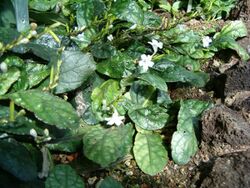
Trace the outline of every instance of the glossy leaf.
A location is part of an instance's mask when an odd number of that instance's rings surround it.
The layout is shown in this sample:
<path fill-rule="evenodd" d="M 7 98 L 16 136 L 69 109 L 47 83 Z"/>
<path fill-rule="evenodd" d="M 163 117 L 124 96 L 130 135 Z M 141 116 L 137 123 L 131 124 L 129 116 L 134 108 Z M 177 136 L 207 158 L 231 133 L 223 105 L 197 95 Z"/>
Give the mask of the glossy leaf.
<path fill-rule="evenodd" d="M 119 127 L 104 128 L 99 125 L 95 126 L 89 126 L 87 131 L 83 137 L 83 147 L 84 155 L 89 159 L 99 164 L 103 167 L 106 167 L 120 158 L 124 157 L 129 151 L 132 145 L 132 140 L 134 132 L 133 128 L 131 124 L 127 124 Z"/>
<path fill-rule="evenodd" d="M 144 129 L 149 130 L 155 130 L 163 128 L 167 122 L 169 118 L 169 116 L 166 112 L 166 109 L 156 105 L 151 105 L 149 106 L 144 108 L 140 108 L 132 110 L 129 111 L 129 116 L 134 123 L 138 126 Z"/>
<path fill-rule="evenodd" d="M 112 3 L 112 5 L 111 12 L 120 19 L 122 20 L 126 20 L 127 21 L 135 24 L 142 25 L 144 19 L 144 15 L 142 10 L 139 5 L 138 5 L 136 1 L 130 0 L 125 0 L 127 1 L 121 0 L 117 0 L 116 2 Z"/>
<path fill-rule="evenodd" d="M 207 82 L 208 82 L 209 78 L 208 74 L 201 72 L 193 72 L 186 69 L 181 66 L 162 59 L 161 61 L 157 63 L 154 67 L 159 71 L 158 74 L 159 76 L 165 80 L 165 82 L 179 82 L 188 83 L 193 85 L 197 87 L 204 87 Z"/>
<path fill-rule="evenodd" d="M 78 51 L 64 51 L 62 55 L 62 60 L 63 62 L 60 68 L 59 80 L 58 84 L 56 88 L 56 93 L 63 93 L 77 88 L 92 75 L 95 70 L 96 64 L 95 66 L 95 62 L 93 58 L 90 54 L 83 54 L 82 52 Z"/>
<path fill-rule="evenodd" d="M 70 129 L 77 128 L 79 125 L 79 119 L 75 111 L 71 105 L 67 102 L 66 101 L 47 92 L 45 92 L 37 90 L 29 90 L 25 91 L 20 91 L 9 95 L 9 98 L 13 100 L 16 104 L 34 113 L 38 119 L 39 119 L 48 124 L 55 125 L 59 128 L 61 129 L 65 129 L 69 128 Z"/>
<path fill-rule="evenodd" d="M 0 154 L 1 152 L 0 159 L 0 167 L 5 170 L 12 174 L 19 179 L 23 181 L 30 181 L 36 179 L 37 175 L 37 170 L 36 163 L 31 157 L 31 155 L 27 149 L 21 144 L 15 141 L 8 141 L 0 140 Z"/>
<path fill-rule="evenodd" d="M 190 133 L 185 131 L 180 130 L 182 131 L 177 131 L 173 134 L 171 142 L 172 157 L 175 163 L 180 164 L 178 165 L 183 165 L 189 162 L 190 158 L 195 154 L 198 149 L 198 145 L 197 140 L 194 133 Z"/>
<path fill-rule="evenodd" d="M 155 175 L 164 169 L 164 168 L 167 163 L 168 159 L 167 152 L 165 148 L 162 144 L 162 140 L 160 135 L 155 133 L 149 133 L 143 134 L 138 132 L 135 138 L 135 141 L 133 149 L 135 159 L 139 167 L 143 172 L 148 174 L 151 175 Z"/>
<path fill-rule="evenodd" d="M 45 184 L 45 188 L 67 188 L 71 187 L 78 188 L 83 188 L 85 187 L 83 182 L 82 179 L 71 166 L 63 164 L 61 164 L 56 166 L 55 166 L 53 170 L 50 173 L 48 178 L 46 179 Z"/>
<path fill-rule="evenodd" d="M 145 73 L 141 75 L 140 74 L 139 79 L 143 80 L 154 87 L 160 90 L 167 92 L 168 89 L 167 86 L 166 82 L 161 77 L 156 75 L 156 74 Z"/>
<path fill-rule="evenodd" d="M 13 83 L 17 81 L 20 76 L 20 72 L 19 70 L 15 68 L 12 68 L 7 71 L 9 72 L 4 73 L 0 73 L 0 95 L 2 95 L 6 93 L 12 85 Z"/>

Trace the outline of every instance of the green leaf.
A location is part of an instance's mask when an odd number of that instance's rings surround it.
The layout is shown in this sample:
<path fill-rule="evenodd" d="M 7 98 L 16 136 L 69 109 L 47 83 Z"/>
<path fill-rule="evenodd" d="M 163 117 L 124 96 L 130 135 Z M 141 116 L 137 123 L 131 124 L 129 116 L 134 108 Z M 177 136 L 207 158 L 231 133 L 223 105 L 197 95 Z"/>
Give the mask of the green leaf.
<path fill-rule="evenodd" d="M 120 182 L 119 182 L 115 179 L 109 176 L 105 178 L 106 179 L 101 180 L 96 184 L 96 188 L 123 188 L 123 187 Z"/>
<path fill-rule="evenodd" d="M 167 122 L 169 118 L 169 116 L 166 112 L 166 109 L 163 108 L 157 105 L 153 105 L 143 108 L 139 108 L 132 110 L 130 110 L 128 114 L 132 121 L 138 126 L 144 129 L 149 130 L 157 130 L 163 128 Z"/>
<path fill-rule="evenodd" d="M 141 134 L 143 133 L 137 133 L 135 139 L 133 150 L 135 158 L 135 159 L 140 169 L 144 172 L 150 175 L 155 175 L 164 169 L 164 168 L 167 163 L 168 159 L 167 152 L 165 148 L 162 144 L 162 140 L 160 135 L 155 133 Z"/>
<path fill-rule="evenodd" d="M 130 0 L 116 0 L 116 2 L 112 3 L 111 12 L 118 18 L 122 20 L 126 20 L 127 21 L 135 24 L 142 25 L 144 19 L 144 15 L 142 10 L 139 5 L 138 5 L 136 1 Z"/>
<path fill-rule="evenodd" d="M 11 134 L 20 135 L 30 135 L 30 131 L 31 129 L 35 129 L 38 134 L 43 135 L 43 129 L 39 128 L 36 123 L 36 122 L 31 120 L 26 117 L 22 116 L 16 117 L 14 122 L 10 122 L 9 119 L 9 115 L 2 119 L 0 114 L 0 121 L 1 125 L 0 127 L 0 131 Z M 6 109 L 9 110 L 9 108 Z M 3 108 L 2 106 L 1 108 Z"/>
<path fill-rule="evenodd" d="M 6 93 L 12 85 L 12 84 L 18 80 L 20 76 L 20 72 L 19 70 L 15 68 L 12 68 L 7 71 L 9 72 L 4 73 L 0 73 L 0 95 L 2 95 Z"/>
<path fill-rule="evenodd" d="M 146 105 L 152 103 L 151 98 L 152 97 L 154 92 L 155 92 L 155 88 L 153 86 L 149 85 L 144 81 L 134 81 L 132 85 L 129 92 L 130 92 L 131 99 L 134 104 L 142 105 Z"/>
<path fill-rule="evenodd" d="M 10 25 L 15 25 L 16 23 L 14 8 L 11 1 L 7 0 L 2 0 L 0 3 L 0 26 L 2 27 L 9 28 L 12 26 Z M 4 37 L 6 36 L 1 36 Z M 0 41 L 2 41 L 1 39 Z"/>
<path fill-rule="evenodd" d="M 159 71 L 158 74 L 159 76 L 165 80 L 165 82 L 179 82 L 188 83 L 193 85 L 197 87 L 204 87 L 208 81 L 209 79 L 209 75 L 205 73 L 201 72 L 195 72 L 189 71 L 181 66 L 174 63 L 172 63 L 164 59 L 162 59 L 156 64 L 155 64 L 154 68 Z"/>
<path fill-rule="evenodd" d="M 161 19 L 158 15 L 153 12 L 146 11 L 145 13 L 144 11 L 144 15 L 143 26 L 148 27 L 156 27 L 154 28 L 160 27 L 161 23 Z"/>
<path fill-rule="evenodd" d="M 133 128 L 131 124 L 127 124 L 119 127 L 104 128 L 99 125 L 95 126 L 88 126 L 87 131 L 83 137 L 83 147 L 84 155 L 89 159 L 99 164 L 103 167 L 106 167 L 120 158 L 124 157 L 129 151 L 132 145 L 132 140 L 134 132 Z"/>
<path fill-rule="evenodd" d="M 163 91 L 167 92 L 168 88 L 166 83 L 164 79 L 163 79 L 157 75 L 155 74 L 145 73 L 141 75 L 138 78 L 145 81 L 146 82 L 150 85 L 151 85 L 156 88 Z"/>
<path fill-rule="evenodd" d="M 209 108 L 212 104 L 209 102 L 201 101 L 193 99 L 189 99 L 191 100 L 181 101 L 181 105 L 180 110 L 178 115 L 178 119 L 177 130 L 173 135 L 171 143 L 172 153 L 173 160 L 178 164 L 186 164 L 190 159 L 196 152 L 198 148 L 198 142 L 196 136 L 198 128 L 199 122 L 198 122 L 200 118 L 199 117 L 203 111 Z"/>
<path fill-rule="evenodd" d="M 172 157 L 175 163 L 180 164 L 178 165 L 183 165 L 189 162 L 190 158 L 195 154 L 198 148 L 198 145 L 197 140 L 194 134 L 184 131 L 180 130 L 182 131 L 177 131 L 173 134 L 171 142 Z"/>
<path fill-rule="evenodd" d="M 34 64 L 28 63 L 25 68 L 26 68 L 26 71 L 28 75 L 28 78 L 29 88 L 31 88 L 37 85 L 46 78 L 50 73 L 50 69 L 49 71 L 48 66 L 40 64 Z"/>
<path fill-rule="evenodd" d="M 34 112 L 37 118 L 48 124 L 55 125 L 59 128 L 61 129 L 65 129 L 69 128 L 70 129 L 77 128 L 79 125 L 79 119 L 75 111 L 71 105 L 67 102 L 66 101 L 47 92 L 45 92 L 37 90 L 29 90 L 25 91 L 20 91 L 9 95 L 9 98 L 14 101 L 17 105 L 21 106 L 26 109 L 32 112 Z"/>
<path fill-rule="evenodd" d="M 46 180 L 45 184 L 45 188 L 67 188 L 71 187 L 78 188 L 83 188 L 85 187 L 81 177 L 79 176 L 71 166 L 63 164 L 61 164 L 56 166 L 55 166 L 53 170 L 50 172 L 49 176 Z"/>
<path fill-rule="evenodd" d="M 248 35 L 248 32 L 246 26 L 242 20 L 235 20 L 237 21 L 232 21 L 228 24 L 223 27 L 222 29 L 217 35 L 230 37 L 231 38 L 236 39 L 240 37 L 244 37 Z M 216 38 L 216 35 L 215 36 Z"/>
<path fill-rule="evenodd" d="M 19 32 L 23 32 L 29 29 L 29 23 L 28 6 L 28 0 L 18 1 L 20 0 L 11 0 L 12 3 L 14 7 L 15 12 L 16 22 L 17 29 Z"/>
<path fill-rule="evenodd" d="M 29 3 L 29 7 L 36 10 L 41 11 L 47 11 L 54 8 L 58 2 L 57 0 L 30 0 Z"/>
<path fill-rule="evenodd" d="M 97 64 L 97 71 L 112 78 L 121 78 L 132 74 L 132 72 L 135 68 L 134 60 L 127 55 L 125 54 L 120 53 L 115 56 L 113 56 L 109 59 Z"/>
<path fill-rule="evenodd" d="M 196 133 L 194 132 L 197 128 L 199 119 L 200 119 L 200 115 L 204 112 L 203 111 L 211 107 L 212 105 L 212 103 L 210 102 L 202 101 L 194 99 L 188 99 L 190 100 L 181 101 L 181 106 L 178 115 L 178 119 L 177 130 L 180 131 L 186 131 L 190 133 Z"/>
<path fill-rule="evenodd" d="M 117 52 L 115 48 L 108 43 L 100 42 L 99 42 L 95 43 L 95 44 L 91 46 L 91 52 L 94 57 L 101 59 L 111 58 L 111 57 L 116 55 Z"/>
<path fill-rule="evenodd" d="M 229 37 L 226 35 L 227 36 L 223 36 L 215 39 L 214 43 L 213 43 L 215 47 L 217 47 L 219 49 L 225 49 L 229 48 L 236 51 L 240 57 L 241 57 L 243 61 L 247 61 L 250 58 L 246 50 L 237 43 L 233 38 Z"/>
<path fill-rule="evenodd" d="M 56 93 L 63 93 L 77 88 L 81 86 L 83 82 L 84 82 L 92 75 L 95 70 L 96 64 L 95 66 L 95 62 L 93 58 L 90 54 L 83 54 L 82 52 L 78 51 L 64 51 L 62 55 L 62 60 L 63 62 L 60 68 L 59 80 L 58 84 L 56 88 Z"/>
<path fill-rule="evenodd" d="M 95 17 L 100 15 L 104 12 L 105 8 L 105 5 L 102 0 L 84 0 L 80 2 L 82 3 L 78 3 L 76 13 L 76 18 L 77 24 L 79 28 L 85 28 L 90 26 Z"/>
<path fill-rule="evenodd" d="M 119 85 L 119 82 L 111 79 L 110 79 L 106 81 L 100 86 L 95 88 L 92 93 L 91 95 L 92 103 L 92 109 L 95 114 L 99 120 L 103 120 L 102 115 L 102 111 L 107 109 L 103 109 L 104 106 L 104 108 L 109 107 L 117 100 L 121 93 Z M 105 103 L 107 104 L 104 104 Z"/>
<path fill-rule="evenodd" d="M 23 181 L 29 181 L 33 180 L 37 178 L 37 169 L 36 164 L 31 157 L 31 155 L 27 149 L 21 144 L 17 142 L 13 141 L 8 141 L 0 140 L 0 154 L 1 152 L 0 159 L 0 167 L 5 170 L 12 174 L 19 179 Z"/>

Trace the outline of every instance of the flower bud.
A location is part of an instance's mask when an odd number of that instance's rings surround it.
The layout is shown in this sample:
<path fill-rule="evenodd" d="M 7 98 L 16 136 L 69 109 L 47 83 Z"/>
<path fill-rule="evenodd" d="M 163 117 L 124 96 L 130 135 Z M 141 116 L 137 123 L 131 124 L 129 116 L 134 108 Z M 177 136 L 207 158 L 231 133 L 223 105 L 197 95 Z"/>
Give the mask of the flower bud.
<path fill-rule="evenodd" d="M 30 135 L 35 138 L 38 136 L 36 130 L 34 129 L 30 129 Z"/>

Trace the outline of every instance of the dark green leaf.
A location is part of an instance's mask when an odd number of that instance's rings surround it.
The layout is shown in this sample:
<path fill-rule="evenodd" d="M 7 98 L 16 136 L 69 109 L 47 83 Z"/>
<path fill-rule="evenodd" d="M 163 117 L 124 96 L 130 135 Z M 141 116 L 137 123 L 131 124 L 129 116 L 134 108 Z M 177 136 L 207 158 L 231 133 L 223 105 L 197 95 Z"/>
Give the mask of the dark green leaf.
<path fill-rule="evenodd" d="M 56 166 L 55 166 L 53 170 L 50 172 L 49 176 L 46 180 L 45 184 L 45 188 L 68 188 L 72 187 L 77 188 L 83 188 L 85 187 L 81 177 L 79 176 L 71 166 L 63 164 L 61 164 Z"/>
<path fill-rule="evenodd" d="M 167 152 L 165 148 L 162 144 L 162 140 L 160 134 L 150 133 L 143 134 L 138 132 L 135 138 L 135 141 L 133 149 L 135 159 L 140 169 L 144 172 L 150 175 L 155 175 L 164 169 L 165 165 L 166 165 L 168 160 L 168 156 Z"/>
<path fill-rule="evenodd" d="M 154 87 L 160 90 L 167 92 L 168 88 L 166 82 L 163 80 L 165 79 L 163 79 L 157 75 L 155 74 L 145 73 L 141 75 L 140 74 L 139 79 L 143 80 Z"/>
<path fill-rule="evenodd" d="M 62 55 L 62 60 L 63 62 L 60 68 L 59 80 L 58 84 L 56 88 L 56 93 L 63 93 L 77 88 L 81 86 L 83 82 L 84 82 L 92 75 L 95 70 L 96 64 L 95 66 L 95 62 L 93 58 L 90 54 L 83 54 L 82 52 L 78 51 L 64 51 Z"/>
<path fill-rule="evenodd" d="M 109 58 L 116 55 L 116 53 L 117 53 L 115 48 L 109 44 L 107 43 L 103 43 L 97 42 L 99 43 L 95 43 L 92 47 L 91 45 L 91 51 L 93 56 L 100 59 L 104 59 Z"/>
<path fill-rule="evenodd" d="M 77 128 L 79 125 L 79 119 L 75 111 L 71 105 L 67 102 L 66 101 L 47 92 L 43 92 L 38 90 L 29 90 L 25 91 L 20 91 L 9 95 L 9 98 L 13 100 L 16 104 L 30 111 L 35 113 L 36 117 L 44 122 L 52 125 L 56 125 L 59 128 L 64 129 L 68 128 L 69 129 Z"/>
<path fill-rule="evenodd" d="M 131 124 L 127 124 L 119 127 L 104 128 L 99 125 L 95 126 L 88 126 L 87 131 L 83 137 L 83 150 L 86 157 L 91 160 L 99 164 L 103 167 L 106 167 L 117 160 L 118 159 L 124 157 L 129 151 L 132 145 L 132 139 L 134 132 L 133 128 Z"/>
<path fill-rule="evenodd" d="M 134 104 L 143 105 L 145 105 L 151 102 L 151 97 L 152 97 L 155 90 L 155 88 L 150 85 L 149 85 L 143 81 L 134 81 L 130 89 L 130 93 L 131 99 Z"/>
<path fill-rule="evenodd" d="M 208 74 L 201 72 L 195 72 L 189 71 L 181 66 L 167 61 L 163 59 L 161 61 L 156 64 L 155 64 L 154 68 L 156 68 L 159 72 L 159 76 L 165 80 L 167 82 L 182 82 L 191 84 L 197 87 L 204 87 L 207 82 L 208 82 L 209 78 Z"/>
<path fill-rule="evenodd" d="M 29 3 L 30 8 L 40 11 L 46 11 L 54 8 L 58 2 L 57 0 L 30 0 Z"/>
<path fill-rule="evenodd" d="M 164 127 L 168 120 L 169 116 L 166 112 L 166 109 L 156 105 L 152 105 L 144 108 L 140 108 L 132 110 L 129 111 L 129 116 L 134 123 L 138 126 L 144 129 L 149 130 L 155 130 L 160 129 Z"/>
<path fill-rule="evenodd" d="M 131 74 L 132 74 L 132 72 L 135 68 L 134 60 L 128 56 L 120 53 L 115 56 L 112 56 L 111 59 L 109 59 L 97 64 L 97 71 L 112 78 L 120 78 L 125 77 Z"/>
<path fill-rule="evenodd" d="M 33 161 L 29 152 L 23 145 L 18 143 L 19 142 L 12 142 L 1 140 L 0 141 L 0 154 L 1 152 L 0 159 L 0 164 L 1 168 L 7 171 L 15 176 L 19 179 L 23 181 L 29 181 L 34 180 L 37 176 L 37 169 L 35 161 Z"/>
<path fill-rule="evenodd" d="M 96 188 L 123 188 L 123 187 L 120 182 L 119 182 L 115 179 L 109 176 L 105 178 L 106 179 L 101 180 L 97 183 Z"/>
<path fill-rule="evenodd" d="M 111 12 L 119 18 L 119 19 L 128 21 L 129 22 L 140 25 L 142 25 L 144 19 L 144 15 L 142 10 L 139 5 L 138 5 L 136 1 L 130 0 L 117 0 L 116 2 L 112 3 L 112 5 Z"/>

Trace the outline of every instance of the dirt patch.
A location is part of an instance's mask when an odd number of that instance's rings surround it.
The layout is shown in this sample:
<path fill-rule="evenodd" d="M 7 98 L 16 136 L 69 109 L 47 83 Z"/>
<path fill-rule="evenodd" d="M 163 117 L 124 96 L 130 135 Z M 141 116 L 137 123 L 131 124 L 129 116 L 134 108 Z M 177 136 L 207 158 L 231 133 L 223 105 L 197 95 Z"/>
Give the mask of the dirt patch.
<path fill-rule="evenodd" d="M 210 169 L 211 171 L 207 174 L 202 174 L 201 177 L 205 177 L 204 180 L 200 179 L 200 182 L 196 185 L 202 188 L 214 187 L 215 188 L 245 188 L 250 187 L 250 178 L 249 180 L 250 172 L 250 150 L 246 150 L 248 151 L 236 153 L 224 155 L 223 157 L 219 157 L 214 160 L 212 164 Z M 205 172 L 204 170 L 203 173 Z"/>

